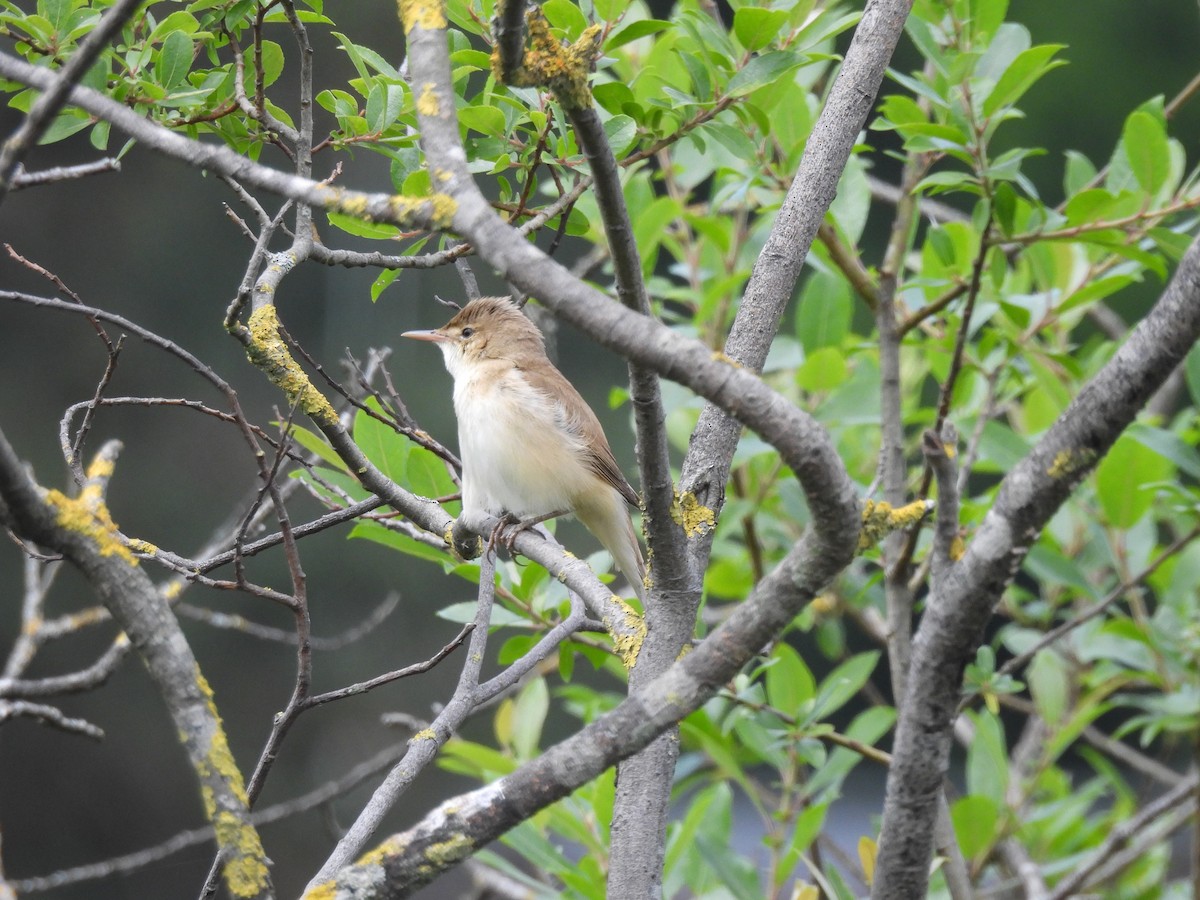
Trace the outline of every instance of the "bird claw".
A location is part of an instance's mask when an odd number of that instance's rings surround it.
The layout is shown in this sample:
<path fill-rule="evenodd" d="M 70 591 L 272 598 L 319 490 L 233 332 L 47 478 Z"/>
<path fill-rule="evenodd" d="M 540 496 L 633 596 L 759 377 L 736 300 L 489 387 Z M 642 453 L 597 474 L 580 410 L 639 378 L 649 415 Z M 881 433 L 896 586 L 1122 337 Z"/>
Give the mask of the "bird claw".
<path fill-rule="evenodd" d="M 497 544 L 503 546 L 514 559 L 517 554 L 514 548 L 515 541 L 522 532 L 530 529 L 550 519 L 567 514 L 565 510 L 519 520 L 513 513 L 504 513 L 495 527 L 491 531 L 488 542 L 489 551 L 494 550 Z"/>
<path fill-rule="evenodd" d="M 529 528 L 532 522 L 526 522 L 518 519 L 510 513 L 505 513 L 500 519 L 489 535 L 488 546 L 489 551 L 493 550 L 499 545 L 504 547 L 511 555 L 515 555 L 514 544 L 516 539 L 521 532 Z"/>

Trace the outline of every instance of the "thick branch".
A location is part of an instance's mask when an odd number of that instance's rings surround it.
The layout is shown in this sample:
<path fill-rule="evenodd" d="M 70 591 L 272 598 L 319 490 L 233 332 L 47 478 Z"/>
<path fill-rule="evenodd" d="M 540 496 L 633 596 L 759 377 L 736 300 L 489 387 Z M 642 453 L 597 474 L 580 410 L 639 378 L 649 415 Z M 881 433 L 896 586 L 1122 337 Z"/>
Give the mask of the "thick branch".
<path fill-rule="evenodd" d="M 894 900 L 924 898 L 928 872 L 931 834 L 939 791 L 948 762 L 951 726 L 957 709 L 963 669 L 978 647 L 987 620 L 1044 525 L 1110 447 L 1200 336 L 1200 242 L 1193 242 L 1160 300 L 1113 358 L 1080 393 L 1025 459 L 1005 477 L 993 506 L 961 560 L 946 572 L 930 601 L 913 646 L 909 696 L 898 721 L 873 897 Z"/>
<path fill-rule="evenodd" d="M 711 636 L 644 689 L 633 694 L 614 709 L 506 777 L 486 787 L 446 801 L 410 830 L 392 837 L 357 864 L 341 871 L 333 882 L 317 886 L 323 895 L 365 898 L 405 896 L 537 812 L 603 772 L 607 767 L 645 747 L 651 740 L 706 701 L 758 653 L 764 643 L 785 626 L 847 561 L 846 540 L 852 540 L 857 524 L 853 513 L 848 529 L 812 530 L 758 586 L 751 596 Z"/>
<path fill-rule="evenodd" d="M 6 437 L 0 432 L 0 493 L 11 527 L 28 540 L 60 552 L 79 569 L 137 649 L 167 705 L 198 778 L 208 818 L 215 827 L 223 857 L 225 881 L 234 897 L 270 897 L 272 892 L 265 854 L 256 830 L 250 821 L 242 778 L 233 759 L 208 686 L 176 619 L 130 551 L 119 541 L 103 500 L 102 487 L 111 472 L 117 446 L 109 444 L 91 467 L 79 498 L 69 498 L 56 491 L 45 491 L 32 481 Z"/>
<path fill-rule="evenodd" d="M 813 128 L 791 186 L 752 273 L 724 349 L 726 357 L 755 372 L 761 370 L 812 243 L 834 197 L 842 173 L 870 111 L 911 6 L 911 0 L 874 0 L 868 3 L 827 100 Z M 680 493 L 693 495 L 700 504 L 719 514 L 733 454 L 740 436 L 741 425 L 716 403 L 705 406 L 693 434 L 680 479 Z M 707 540 L 690 545 L 694 586 L 698 592 L 711 545 L 711 533 Z"/>

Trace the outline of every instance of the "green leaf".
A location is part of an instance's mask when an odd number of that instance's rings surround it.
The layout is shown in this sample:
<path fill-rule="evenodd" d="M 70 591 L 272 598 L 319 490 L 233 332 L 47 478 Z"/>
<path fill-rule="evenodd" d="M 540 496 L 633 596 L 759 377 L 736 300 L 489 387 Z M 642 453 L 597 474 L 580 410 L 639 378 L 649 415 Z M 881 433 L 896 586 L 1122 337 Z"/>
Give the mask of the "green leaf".
<path fill-rule="evenodd" d="M 814 393 L 831 391 L 845 382 L 849 375 L 849 370 L 845 356 L 839 347 L 828 346 L 819 348 L 808 356 L 796 372 L 796 384 L 807 392 Z"/>
<path fill-rule="evenodd" d="M 543 728 L 549 708 L 549 692 L 544 678 L 535 678 L 523 687 L 518 694 L 514 704 L 512 743 L 519 759 L 529 759 L 537 754 Z"/>
<path fill-rule="evenodd" d="M 624 156 L 637 141 L 637 124 L 632 118 L 626 115 L 615 115 L 603 124 L 610 146 L 615 157 L 619 159 Z"/>
<path fill-rule="evenodd" d="M 473 601 L 465 601 L 444 607 L 436 613 L 439 618 L 459 624 L 463 624 L 474 621 L 477 604 Z M 529 628 L 529 622 L 522 617 L 499 605 L 494 605 L 491 614 L 490 626 L 494 628 L 505 627 L 512 627 Z"/>
<path fill-rule="evenodd" d="M 1155 194 L 1163 186 L 1170 174 L 1170 152 L 1166 129 L 1159 119 L 1145 111 L 1135 111 L 1126 119 L 1121 140 L 1129 165 L 1140 187 L 1149 194 Z"/>
<path fill-rule="evenodd" d="M 1173 432 L 1141 423 L 1135 423 L 1127 429 L 1127 434 L 1147 447 L 1169 460 L 1193 478 L 1200 479 L 1200 454 L 1195 447 Z"/>
<path fill-rule="evenodd" d="M 701 852 L 706 863 L 716 875 L 722 887 L 738 900 L 761 900 L 762 896 L 757 870 L 747 859 L 739 855 L 727 842 L 714 840 L 708 835 L 702 833 L 697 836 L 697 845 Z"/>
<path fill-rule="evenodd" d="M 402 269 L 384 269 L 376 278 L 372 284 L 370 291 L 372 302 L 376 302 L 382 293 L 400 274 Z"/>
<path fill-rule="evenodd" d="M 1026 678 L 1039 714 L 1052 731 L 1062 722 L 1068 710 L 1070 700 L 1071 674 L 1063 657 L 1055 650 L 1049 648 L 1038 651 L 1026 672 Z"/>
<path fill-rule="evenodd" d="M 795 53 L 787 51 L 775 51 L 754 58 L 731 79 L 724 93 L 731 97 L 738 97 L 747 95 L 758 89 L 774 82 L 800 65 L 801 60 Z"/>
<path fill-rule="evenodd" d="M 329 223 L 345 232 L 360 237 L 375 239 L 392 239 L 400 234 L 399 227 L 390 224 L 370 222 L 356 217 L 328 211 L 327 216 Z"/>
<path fill-rule="evenodd" d="M 346 464 L 336 453 L 322 434 L 293 423 L 290 430 L 290 434 L 293 440 L 306 450 L 332 466 L 343 471 L 348 472 Z"/>
<path fill-rule="evenodd" d="M 92 124 L 90 117 L 78 110 L 69 110 L 57 116 L 39 139 L 38 143 L 42 145 L 51 144 L 71 136 L 88 127 Z"/>
<path fill-rule="evenodd" d="M 788 10 L 775 10 L 749 6 L 745 6 L 735 11 L 733 23 L 734 31 L 738 40 L 747 51 L 758 51 L 780 36 L 781 30 L 789 16 Z"/>
<path fill-rule="evenodd" d="M 447 470 L 445 462 L 431 451 L 421 446 L 413 444 L 407 458 L 405 472 L 406 484 L 411 491 L 421 496 L 437 498 L 457 493 L 457 489 Z"/>
<path fill-rule="evenodd" d="M 928 122 L 928 115 L 916 101 L 906 95 L 893 94 L 885 98 L 878 110 L 884 121 L 877 120 L 872 127 L 878 130 L 887 130 L 900 125 L 923 123 Z"/>
<path fill-rule="evenodd" d="M 622 82 L 610 82 L 596 85 L 593 89 L 593 97 L 602 108 L 613 115 L 622 114 L 627 104 L 636 104 L 635 96 L 630 88 Z"/>
<path fill-rule="evenodd" d="M 880 655 L 878 651 L 868 651 L 854 656 L 834 669 L 821 683 L 813 712 L 814 717 L 826 717 L 841 708 L 859 692 L 874 670 Z"/>
<path fill-rule="evenodd" d="M 369 89 L 365 111 L 365 116 L 370 132 L 382 132 L 397 120 L 403 108 L 405 100 L 405 90 L 402 84 L 388 83 L 376 78 Z"/>
<path fill-rule="evenodd" d="M 961 798 L 954 803 L 951 809 L 951 817 L 956 837 L 963 854 L 968 860 L 980 855 L 991 847 L 997 836 L 997 826 L 999 822 L 999 807 L 997 801 L 990 797 L 978 795 L 970 795 Z"/>
<path fill-rule="evenodd" d="M 997 81 L 995 86 L 984 101 L 983 110 L 985 116 L 990 117 L 1003 107 L 1011 106 L 1040 78 L 1053 69 L 1066 64 L 1065 61 L 1052 59 L 1065 46 L 1058 44 L 1046 44 L 1033 47 L 1020 53 L 1007 68 Z"/>
<path fill-rule="evenodd" d="M 517 768 L 519 763 L 511 757 L 491 747 L 457 738 L 453 738 L 446 743 L 438 757 L 439 765 L 447 770 L 489 781 L 499 775 L 509 774 Z"/>
<path fill-rule="evenodd" d="M 656 19 L 644 19 L 633 22 L 611 35 L 605 46 L 606 51 L 612 51 L 634 40 L 664 31 L 669 28 L 673 27 L 673 23 L 669 21 Z"/>
<path fill-rule="evenodd" d="M 1191 350 L 1186 358 L 1184 368 L 1186 383 L 1194 404 L 1200 405 L 1200 344 Z"/>
<path fill-rule="evenodd" d="M 193 58 L 193 41 L 186 32 L 174 31 L 167 35 L 159 54 L 159 59 L 154 71 L 161 85 L 169 89 L 174 87 L 184 80 L 192 64 Z"/>
<path fill-rule="evenodd" d="M 778 643 L 772 653 L 773 663 L 767 667 L 764 678 L 767 699 L 769 704 L 787 715 L 796 716 L 803 705 L 815 696 L 815 681 L 811 672 L 795 649 L 784 643 Z"/>
<path fill-rule="evenodd" d="M 417 540 L 403 533 L 392 530 L 377 522 L 366 520 L 359 520 L 350 531 L 348 538 L 355 539 L 365 539 L 401 552 L 407 555 L 444 565 L 450 561 L 449 555 L 443 550 Z M 464 621 L 473 621 L 473 612 L 470 617 Z M 475 604 L 469 604 L 473 609 Z"/>
<path fill-rule="evenodd" d="M 993 418 L 985 424 L 980 445 L 980 460 L 994 464 L 984 467 L 989 471 L 1007 471 L 1019 462 L 1029 451 L 1029 444 L 1009 426 Z"/>
<path fill-rule="evenodd" d="M 1065 194 L 1069 196 L 1074 194 L 1081 190 L 1094 179 L 1097 173 L 1095 167 L 1087 157 L 1077 151 L 1069 150 L 1064 153 L 1066 160 L 1066 167 L 1064 175 L 1064 186 Z"/>
<path fill-rule="evenodd" d="M 825 272 L 816 272 L 809 278 L 802 292 L 797 313 L 797 335 L 807 353 L 812 353 L 823 347 L 840 347 L 849 331 L 853 310 L 853 302 L 848 284 L 844 279 Z"/>
<path fill-rule="evenodd" d="M 280 45 L 272 41 L 263 40 L 261 47 L 261 57 L 258 63 L 262 70 L 264 85 L 269 86 L 276 81 L 283 69 L 285 57 Z"/>
<path fill-rule="evenodd" d="M 576 40 L 588 26 L 588 22 L 579 6 L 569 0 L 545 0 L 541 7 L 551 25 L 564 31 L 569 40 Z"/>
<path fill-rule="evenodd" d="M 1007 750 L 1003 730 L 998 718 L 985 712 L 967 714 L 975 725 L 975 736 L 967 752 L 966 780 L 968 794 L 989 797 L 998 805 L 1004 804 L 1009 775 Z"/>
<path fill-rule="evenodd" d="M 458 110 L 458 119 L 461 125 L 483 134 L 498 137 L 506 134 L 507 128 L 504 114 L 499 108 L 488 106 L 468 106 Z"/>
<path fill-rule="evenodd" d="M 630 0 L 593 0 L 593 7 L 600 18 L 606 21 L 612 21 L 620 15 L 624 13 L 629 6 Z"/>
<path fill-rule="evenodd" d="M 1154 491 L 1149 485 L 1167 480 L 1171 475 L 1173 468 L 1170 461 L 1130 435 L 1122 435 L 1100 463 L 1096 471 L 1096 492 L 1108 522 L 1113 527 L 1125 529 L 1130 528 L 1149 510 L 1154 500 Z"/>
<path fill-rule="evenodd" d="M 413 445 L 388 425 L 380 421 L 363 410 L 359 410 L 355 416 L 352 433 L 355 442 L 373 464 L 379 468 L 388 478 L 398 483 L 405 483 L 408 457 Z M 378 402 L 370 397 L 365 404 L 377 413 L 383 411 Z"/>

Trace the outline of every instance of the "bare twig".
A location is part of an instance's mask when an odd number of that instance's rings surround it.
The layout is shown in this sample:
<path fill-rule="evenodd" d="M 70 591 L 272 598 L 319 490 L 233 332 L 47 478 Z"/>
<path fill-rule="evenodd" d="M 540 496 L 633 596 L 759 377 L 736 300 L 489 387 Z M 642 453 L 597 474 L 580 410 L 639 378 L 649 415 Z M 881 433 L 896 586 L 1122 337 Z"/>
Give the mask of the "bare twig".
<path fill-rule="evenodd" d="M 11 190 L 16 191 L 32 187 L 69 180 L 73 180 L 110 172 L 119 172 L 121 168 L 120 161 L 114 158 L 106 158 L 92 162 L 68 166 L 59 166 L 32 172 L 27 171 L 19 164 L 13 173 Z"/>

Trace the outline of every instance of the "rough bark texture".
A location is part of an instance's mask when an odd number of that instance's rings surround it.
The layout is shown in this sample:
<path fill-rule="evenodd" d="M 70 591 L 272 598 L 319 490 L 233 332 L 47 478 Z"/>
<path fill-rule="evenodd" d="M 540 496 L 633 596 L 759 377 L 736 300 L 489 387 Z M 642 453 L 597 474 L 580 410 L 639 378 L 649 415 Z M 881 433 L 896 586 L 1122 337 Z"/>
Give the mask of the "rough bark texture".
<path fill-rule="evenodd" d="M 1080 393 L 1027 457 L 1004 478 L 994 505 L 963 556 L 935 582 L 913 648 L 906 701 L 898 721 L 872 897 L 878 900 L 916 900 L 925 896 L 937 802 L 948 763 L 952 725 L 957 713 L 963 669 L 978 648 L 986 623 L 1044 525 L 1096 464 L 1185 356 L 1200 334 L 1200 242 L 1193 242 L 1163 296 L 1114 357 Z"/>

